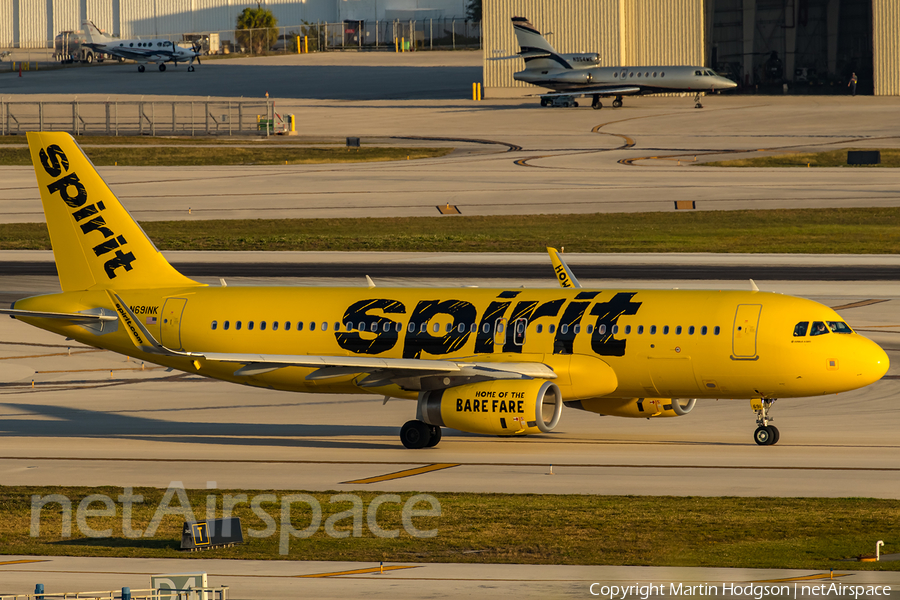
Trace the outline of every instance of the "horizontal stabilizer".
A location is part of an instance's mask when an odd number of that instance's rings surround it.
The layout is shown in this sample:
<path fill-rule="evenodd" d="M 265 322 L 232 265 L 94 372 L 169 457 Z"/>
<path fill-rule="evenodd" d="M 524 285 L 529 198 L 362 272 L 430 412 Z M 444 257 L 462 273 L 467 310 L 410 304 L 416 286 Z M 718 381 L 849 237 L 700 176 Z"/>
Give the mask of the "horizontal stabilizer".
<path fill-rule="evenodd" d="M 487 60 L 509 60 L 521 58 L 547 58 L 553 55 L 545 51 L 527 50 L 529 51 L 523 51 L 516 54 L 507 56 L 490 58 Z"/>
<path fill-rule="evenodd" d="M 115 321 L 119 317 L 112 315 L 82 313 L 65 313 L 36 311 L 13 309 L 0 309 L 0 314 L 6 314 L 15 317 L 26 317 L 52 319 L 66 320 L 74 322 L 89 323 L 108 321 Z"/>

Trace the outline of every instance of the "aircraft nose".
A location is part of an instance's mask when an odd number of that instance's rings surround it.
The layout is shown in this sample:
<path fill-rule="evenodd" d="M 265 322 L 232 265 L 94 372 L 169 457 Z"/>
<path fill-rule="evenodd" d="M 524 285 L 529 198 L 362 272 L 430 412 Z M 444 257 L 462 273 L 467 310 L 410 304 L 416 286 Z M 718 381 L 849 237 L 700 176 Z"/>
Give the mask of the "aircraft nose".
<path fill-rule="evenodd" d="M 885 375 L 889 368 L 890 362 L 888 355 L 878 344 L 868 339 L 863 337 L 857 354 L 857 361 L 860 378 L 864 380 L 863 385 L 868 385 L 879 380 Z"/>

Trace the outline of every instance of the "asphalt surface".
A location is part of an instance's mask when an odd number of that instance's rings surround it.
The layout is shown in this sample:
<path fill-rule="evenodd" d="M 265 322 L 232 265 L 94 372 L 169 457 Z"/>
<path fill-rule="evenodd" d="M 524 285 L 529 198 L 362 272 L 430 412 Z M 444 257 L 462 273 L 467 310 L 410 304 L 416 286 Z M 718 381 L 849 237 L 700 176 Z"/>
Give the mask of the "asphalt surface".
<path fill-rule="evenodd" d="M 402 268 L 375 262 L 341 265 L 319 264 L 250 263 L 186 263 L 172 262 L 173 266 L 189 277 L 319 278 L 324 277 L 351 278 L 404 276 L 411 278 L 441 277 L 454 278 L 523 280 L 532 278 L 536 270 L 547 269 L 547 263 L 505 265 L 500 263 L 490 264 L 443 263 L 438 267 L 432 264 L 405 263 Z M 900 279 L 900 266 L 831 266 L 826 271 L 822 267 L 782 266 L 708 266 L 686 265 L 668 266 L 640 265 L 579 265 L 577 276 L 587 279 L 646 280 L 666 281 L 675 280 L 743 280 L 752 279 L 818 281 L 895 281 Z M 6 275 L 26 275 L 53 276 L 57 274 L 55 264 L 42 262 L 4 261 L 2 265 Z"/>
<path fill-rule="evenodd" d="M 446 145 L 458 149 L 445 158 L 383 163 L 206 167 L 100 167 L 101 173 L 132 214 L 140 220 L 438 216 L 437 206 L 455 205 L 463 215 L 569 214 L 676 210 L 676 202 L 690 202 L 700 211 L 900 205 L 900 190 L 892 169 L 850 167 L 769 169 L 713 168 L 701 166 L 706 161 L 840 149 L 893 147 L 900 136 L 896 98 L 884 97 L 722 95 L 704 99 L 704 110 L 696 110 L 690 97 L 628 98 L 623 109 L 542 109 L 534 98 L 470 100 L 471 84 L 481 71 L 479 53 L 422 53 L 406 55 L 329 54 L 306 57 L 288 56 L 211 62 L 196 72 L 136 73 L 127 65 L 33 73 L 21 79 L 0 74 L 6 101 L 77 101 L 262 99 L 268 91 L 280 114 L 295 114 L 300 138 L 337 141 L 360 136 L 363 145 Z M 0 222 L 38 222 L 43 219 L 31 167 L 0 167 Z"/>
<path fill-rule="evenodd" d="M 339 139 L 359 135 L 366 144 L 401 136 L 404 144 L 436 145 L 451 137 L 499 143 L 444 142 L 459 149 L 445 159 L 349 165 L 100 168 L 101 174 L 139 220 L 435 215 L 437 205 L 453 204 L 466 215 L 673 211 L 676 201 L 696 201 L 697 210 L 900 205 L 896 175 L 888 169 L 718 169 L 695 166 L 705 160 L 840 148 L 888 148 L 900 134 L 896 98 L 714 97 L 698 112 L 689 97 L 628 99 L 623 110 L 540 109 L 534 99 L 470 101 L 471 82 L 480 79 L 480 54 L 392 56 L 328 55 L 203 63 L 194 74 L 181 69 L 137 74 L 131 65 L 25 74 L 22 79 L 0 74 L 5 100 L 128 100 L 148 96 L 179 99 L 274 97 L 279 111 L 298 115 L 301 136 Z M 783 437 L 777 446 L 760 448 L 751 441 L 754 415 L 743 402 L 705 402 L 685 418 L 646 421 L 565 414 L 554 433 L 512 441 L 448 431 L 438 447 L 413 457 L 397 441 L 398 427 L 415 413 L 413 403 L 366 396 L 300 395 L 253 389 L 140 366 L 115 354 L 82 347 L 12 319 L 0 319 L 0 479 L 7 485 L 167 486 L 173 479 L 199 489 L 216 480 L 219 488 L 608 494 L 733 495 L 753 501 L 770 496 L 900 498 L 897 394 L 900 366 L 871 387 L 839 396 L 779 401 L 773 412 Z M 376 566 L 347 563 L 236 563 L 55 558 L 45 563 L 0 564 L 1 592 L 30 592 L 38 581 L 69 589 L 146 587 L 151 572 L 184 572 L 202 564 L 215 585 L 233 585 L 231 598 L 311 597 L 588 597 L 590 582 L 749 581 L 815 576 L 812 572 L 493 565 L 428 565 L 385 575 L 368 574 L 300 579 L 296 576 Z M 750 257 L 593 261 L 574 255 L 568 261 L 586 286 L 618 280 L 640 287 L 743 286 L 752 277 L 765 289 L 807 296 L 839 309 L 847 322 L 885 347 L 895 365 L 900 365 L 900 291 L 897 265 L 890 259 Z M 549 262 L 537 258 L 459 262 L 435 257 L 305 264 L 288 253 L 270 257 L 172 258 L 188 275 L 238 284 L 362 285 L 366 273 L 381 285 L 553 284 Z M 0 300 L 59 290 L 49 258 L 5 253 L 0 263 Z M 0 222 L 40 222 L 43 218 L 31 167 L 0 167 Z M 347 482 L 438 462 L 457 465 L 443 470 L 365 486 Z M 852 581 L 897 582 L 893 574 L 851 573 Z"/>

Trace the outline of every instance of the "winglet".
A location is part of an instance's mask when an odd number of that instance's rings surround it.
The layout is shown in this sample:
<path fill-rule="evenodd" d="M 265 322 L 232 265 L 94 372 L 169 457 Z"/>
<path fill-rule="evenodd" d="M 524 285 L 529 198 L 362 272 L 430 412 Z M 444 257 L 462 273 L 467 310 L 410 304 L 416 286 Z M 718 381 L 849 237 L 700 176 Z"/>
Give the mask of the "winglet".
<path fill-rule="evenodd" d="M 756 292 L 760 291 L 757 285 L 753 279 L 748 280 L 750 281 L 751 290 L 755 292 Z"/>
<path fill-rule="evenodd" d="M 562 288 L 580 288 L 582 287 L 568 266 L 555 248 L 547 247 L 553 266 L 555 274 Z"/>

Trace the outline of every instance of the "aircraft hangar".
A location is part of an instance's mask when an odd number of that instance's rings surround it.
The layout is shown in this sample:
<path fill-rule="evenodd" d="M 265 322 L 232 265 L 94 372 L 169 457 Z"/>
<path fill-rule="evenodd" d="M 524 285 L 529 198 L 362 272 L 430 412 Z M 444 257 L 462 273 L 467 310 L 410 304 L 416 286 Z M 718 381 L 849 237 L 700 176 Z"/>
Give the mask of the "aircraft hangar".
<path fill-rule="evenodd" d="M 45 48 L 59 31 L 80 29 L 82 21 L 91 20 L 101 29 L 116 37 L 126 38 L 189 33 L 206 33 L 233 29 L 238 14 L 245 8 L 257 4 L 271 11 L 281 26 L 294 27 L 304 23 L 356 21 L 380 21 L 451 18 L 465 19 L 467 0 L 290 0 L 256 0 L 244 2 L 237 0 L 115 0 L 6 0 L 0 3 L 0 48 Z"/>
<path fill-rule="evenodd" d="M 859 77 L 859 94 L 900 95 L 900 5 L 894 0 L 674 0 L 485 0 L 483 17 L 484 77 L 485 94 L 494 97 L 511 97 L 534 93 L 534 87 L 513 80 L 513 73 L 523 68 L 520 60 L 497 60 L 519 52 L 510 21 L 513 16 L 526 17 L 540 32 L 548 32 L 547 39 L 561 53 L 598 52 L 603 65 L 689 65 L 708 66 L 738 82 L 742 88 L 767 93 L 783 93 L 785 83 L 790 93 L 830 94 L 845 93 L 852 72 Z"/>

